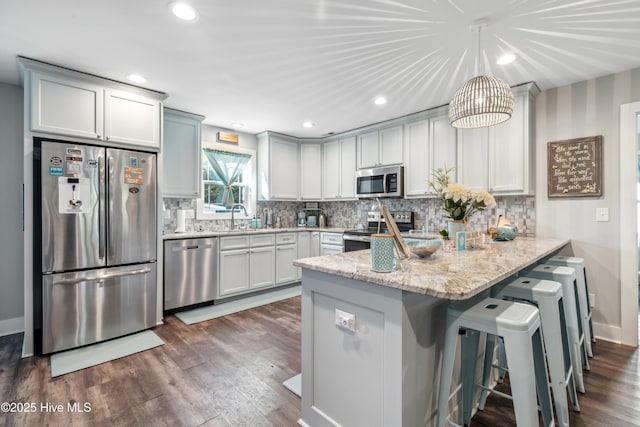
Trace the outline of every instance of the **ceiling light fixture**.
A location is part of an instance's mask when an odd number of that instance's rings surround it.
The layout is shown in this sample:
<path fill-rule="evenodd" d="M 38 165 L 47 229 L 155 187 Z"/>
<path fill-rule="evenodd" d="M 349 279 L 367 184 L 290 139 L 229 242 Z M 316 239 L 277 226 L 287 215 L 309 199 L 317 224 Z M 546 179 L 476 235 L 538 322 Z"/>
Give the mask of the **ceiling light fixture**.
<path fill-rule="evenodd" d="M 171 3 L 170 6 L 172 13 L 177 17 L 183 20 L 190 21 L 195 20 L 198 16 L 196 10 L 186 3 L 179 2 L 177 3 Z"/>
<path fill-rule="evenodd" d="M 308 128 L 312 128 L 314 125 L 314 123 L 310 122 L 304 122 L 303 125 L 303 127 Z"/>
<path fill-rule="evenodd" d="M 240 128 L 244 127 L 244 124 L 239 122 L 235 122 L 231 124 L 233 128 L 234 127 L 236 128 Z"/>
<path fill-rule="evenodd" d="M 511 54 L 506 54 L 502 56 L 496 61 L 497 64 L 502 65 L 508 64 L 514 62 L 516 58 L 515 55 Z"/>
<path fill-rule="evenodd" d="M 146 82 L 146 78 L 138 74 L 130 74 L 129 76 L 128 74 L 128 79 L 133 82 L 137 83 L 142 84 Z"/>
<path fill-rule="evenodd" d="M 387 100 L 385 97 L 379 97 L 375 99 L 374 102 L 377 105 L 381 105 L 386 104 Z"/>
<path fill-rule="evenodd" d="M 496 125 L 510 119 L 513 111 L 514 99 L 513 92 L 507 83 L 495 77 L 482 75 L 481 62 L 481 48 L 480 37 L 481 29 L 487 27 L 488 19 L 482 19 L 472 23 L 470 30 L 478 30 L 478 53 L 476 65 L 476 75 L 459 88 L 452 98 L 449 105 L 449 119 L 452 126 L 458 128 L 478 128 Z"/>

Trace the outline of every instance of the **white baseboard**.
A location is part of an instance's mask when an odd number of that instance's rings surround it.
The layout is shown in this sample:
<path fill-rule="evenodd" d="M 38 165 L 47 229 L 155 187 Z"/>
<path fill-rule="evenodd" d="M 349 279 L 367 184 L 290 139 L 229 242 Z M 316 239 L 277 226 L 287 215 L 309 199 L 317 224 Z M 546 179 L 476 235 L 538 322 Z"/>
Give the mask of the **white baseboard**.
<path fill-rule="evenodd" d="M 20 333 L 24 332 L 24 317 L 18 317 L 20 318 L 15 318 L 3 320 L 0 320 L 0 336 L 12 335 L 13 334 Z"/>
<path fill-rule="evenodd" d="M 621 327 L 597 323 L 593 321 L 594 336 L 595 334 L 596 339 L 600 339 L 620 344 L 622 341 L 622 332 Z"/>

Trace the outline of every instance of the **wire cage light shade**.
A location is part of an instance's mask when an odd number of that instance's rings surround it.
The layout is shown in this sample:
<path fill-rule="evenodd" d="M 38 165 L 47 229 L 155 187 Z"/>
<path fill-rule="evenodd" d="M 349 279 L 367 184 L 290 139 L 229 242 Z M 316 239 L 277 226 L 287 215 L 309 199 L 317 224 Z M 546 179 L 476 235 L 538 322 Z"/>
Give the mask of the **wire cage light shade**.
<path fill-rule="evenodd" d="M 507 83 L 497 78 L 487 75 L 474 77 L 461 86 L 452 98 L 449 105 L 449 119 L 452 126 L 458 128 L 480 128 L 495 125 L 510 119 L 513 111 L 514 101 L 513 92 Z"/>

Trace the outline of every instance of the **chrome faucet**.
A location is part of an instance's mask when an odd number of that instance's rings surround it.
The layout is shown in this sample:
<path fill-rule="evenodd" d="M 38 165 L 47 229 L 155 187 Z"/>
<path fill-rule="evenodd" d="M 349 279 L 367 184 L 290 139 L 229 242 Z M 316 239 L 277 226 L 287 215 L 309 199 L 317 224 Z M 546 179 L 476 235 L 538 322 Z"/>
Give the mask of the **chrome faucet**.
<path fill-rule="evenodd" d="M 230 229 L 233 230 L 235 229 L 234 214 L 235 208 L 238 207 L 239 207 L 244 211 L 245 215 L 249 216 L 245 207 L 245 206 L 239 203 L 235 203 L 237 204 L 233 204 L 231 208 L 231 224 Z"/>

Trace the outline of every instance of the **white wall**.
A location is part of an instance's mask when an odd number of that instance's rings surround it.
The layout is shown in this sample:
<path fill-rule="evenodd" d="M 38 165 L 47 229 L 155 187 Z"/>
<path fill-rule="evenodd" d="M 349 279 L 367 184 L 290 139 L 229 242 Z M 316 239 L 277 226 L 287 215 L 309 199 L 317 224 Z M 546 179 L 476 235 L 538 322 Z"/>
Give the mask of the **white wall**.
<path fill-rule="evenodd" d="M 590 292 L 596 295 L 593 319 L 596 336 L 620 342 L 621 312 L 620 247 L 620 201 L 622 197 L 635 197 L 635 194 L 620 194 L 619 174 L 620 166 L 620 140 L 619 135 L 620 105 L 640 100 L 640 68 L 543 92 L 538 96 L 536 106 L 536 223 L 538 236 L 567 238 L 572 240 L 572 250 L 575 255 L 586 259 Z M 603 196 L 598 198 L 547 199 L 547 142 L 589 136 L 603 134 Z M 609 222 L 595 222 L 595 209 L 600 207 L 609 209 Z M 636 162 L 635 152 L 628 155 L 629 162 Z"/>
<path fill-rule="evenodd" d="M 23 92 L 21 87 L 0 83 L 0 226 L 2 234 L 0 241 L 0 336 L 23 331 L 23 267 L 22 204 L 22 165 L 23 149 L 22 145 L 23 123 Z"/>

